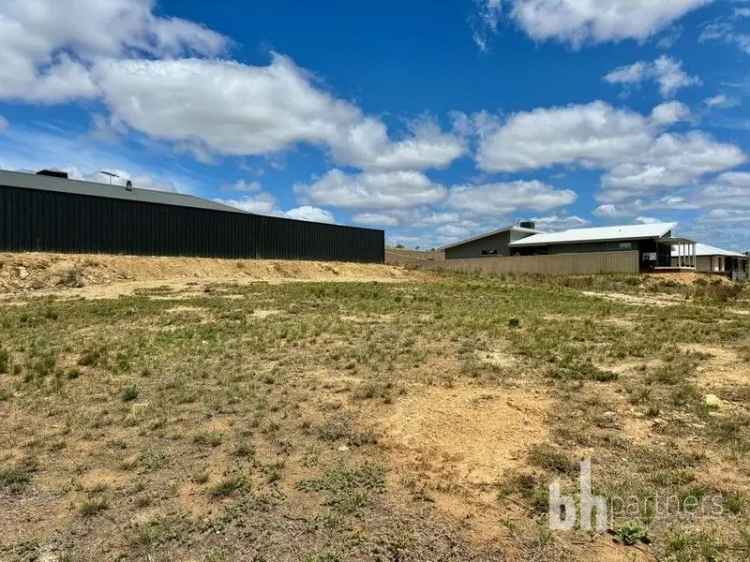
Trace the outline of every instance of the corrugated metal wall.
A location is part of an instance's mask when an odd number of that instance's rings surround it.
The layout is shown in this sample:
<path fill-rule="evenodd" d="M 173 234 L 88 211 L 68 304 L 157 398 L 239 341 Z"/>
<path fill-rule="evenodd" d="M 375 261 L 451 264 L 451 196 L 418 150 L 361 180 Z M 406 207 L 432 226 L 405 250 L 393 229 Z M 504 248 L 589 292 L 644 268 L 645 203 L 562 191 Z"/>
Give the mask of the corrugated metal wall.
<path fill-rule="evenodd" d="M 288 219 L 112 199 L 38 190 L 0 187 L 0 250 L 17 251 L 88 252 L 120 254 L 249 258 L 324 260 L 383 263 L 384 259 L 384 232 L 377 230 L 306 222 Z"/>
<path fill-rule="evenodd" d="M 479 272 L 497 274 L 523 274 L 568 275 L 612 273 L 630 273 L 634 274 L 639 272 L 639 251 L 624 251 L 622 252 L 610 252 L 532 256 L 494 257 L 446 260 L 441 262 L 426 262 L 420 265 L 428 268 L 468 272 Z"/>

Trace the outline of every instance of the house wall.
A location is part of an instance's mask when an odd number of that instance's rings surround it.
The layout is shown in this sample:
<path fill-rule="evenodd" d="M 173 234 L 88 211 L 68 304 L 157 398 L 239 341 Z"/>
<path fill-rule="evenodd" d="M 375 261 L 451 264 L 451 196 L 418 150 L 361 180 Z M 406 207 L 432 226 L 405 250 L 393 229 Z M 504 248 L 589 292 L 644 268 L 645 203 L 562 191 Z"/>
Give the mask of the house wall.
<path fill-rule="evenodd" d="M 510 256 L 510 251 L 509 246 L 510 240 L 510 231 L 505 231 L 497 234 L 476 240 L 451 248 L 445 249 L 445 257 L 450 260 L 455 259 L 475 258 L 493 256 Z M 487 256 L 482 252 L 488 252 Z"/>
<path fill-rule="evenodd" d="M 721 271 L 718 268 L 720 264 L 718 259 L 714 256 L 698 256 L 696 260 L 696 271 L 701 272 L 711 272 L 711 273 Z"/>
<path fill-rule="evenodd" d="M 524 256 L 545 255 L 576 254 L 629 252 L 636 251 L 639 255 L 640 268 L 645 271 L 649 270 L 654 266 L 671 266 L 671 250 L 669 246 L 664 244 L 657 244 L 655 240 L 632 240 L 630 241 L 606 242 L 599 242 L 572 244 L 563 244 L 546 246 L 511 248 L 512 254 Z M 656 253 L 656 263 L 646 258 Z"/>
<path fill-rule="evenodd" d="M 640 255 L 638 251 L 622 251 L 618 252 L 591 252 L 587 253 L 528 256 L 494 257 L 461 259 L 452 259 L 440 262 L 432 262 L 423 265 L 432 269 L 440 269 L 467 272 L 479 272 L 493 274 L 521 274 L 568 275 L 619 273 L 634 274 L 640 272 Z"/>
<path fill-rule="evenodd" d="M 545 255 L 608 252 L 630 251 L 639 249 L 638 242 L 593 242 L 591 243 L 563 244 L 534 247 L 529 247 L 513 248 L 513 253 L 521 255 Z"/>

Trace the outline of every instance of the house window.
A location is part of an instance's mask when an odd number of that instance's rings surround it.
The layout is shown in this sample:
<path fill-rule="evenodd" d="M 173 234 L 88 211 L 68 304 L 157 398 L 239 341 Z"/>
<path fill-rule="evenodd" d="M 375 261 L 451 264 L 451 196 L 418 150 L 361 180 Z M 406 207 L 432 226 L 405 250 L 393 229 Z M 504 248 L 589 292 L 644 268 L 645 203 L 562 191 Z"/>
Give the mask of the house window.
<path fill-rule="evenodd" d="M 496 249 L 491 249 L 489 250 L 482 250 L 482 256 L 497 256 L 498 254 L 498 250 Z"/>
<path fill-rule="evenodd" d="M 632 243 L 630 242 L 623 242 L 619 243 L 619 249 L 624 250 L 628 250 L 632 249 Z"/>

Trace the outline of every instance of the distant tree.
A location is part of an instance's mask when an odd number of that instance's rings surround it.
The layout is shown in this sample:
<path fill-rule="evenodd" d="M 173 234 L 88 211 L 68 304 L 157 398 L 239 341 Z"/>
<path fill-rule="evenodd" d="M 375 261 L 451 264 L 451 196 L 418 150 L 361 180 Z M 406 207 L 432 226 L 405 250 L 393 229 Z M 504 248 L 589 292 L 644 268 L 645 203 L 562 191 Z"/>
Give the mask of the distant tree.
<path fill-rule="evenodd" d="M 404 249 L 404 245 L 402 244 L 397 244 L 396 247 L 396 249 Z"/>

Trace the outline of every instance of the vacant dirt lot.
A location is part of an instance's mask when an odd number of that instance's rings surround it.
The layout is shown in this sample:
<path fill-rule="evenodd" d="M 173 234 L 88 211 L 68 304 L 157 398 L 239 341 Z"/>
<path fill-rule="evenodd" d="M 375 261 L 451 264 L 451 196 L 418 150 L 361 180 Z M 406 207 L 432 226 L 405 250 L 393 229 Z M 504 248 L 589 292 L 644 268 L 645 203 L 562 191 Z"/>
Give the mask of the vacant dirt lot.
<path fill-rule="evenodd" d="M 385 266 L 23 255 L 1 255 L 4 292 L 0 313 L 0 560 L 86 561 L 91 560 L 353 562 L 357 561 L 618 560 L 712 561 L 750 559 L 750 313 L 747 290 L 710 282 L 676 283 L 614 277 L 547 280 L 424 274 Z M 548 530 L 548 484 L 559 480 L 563 493 L 578 498 L 578 460 L 593 461 L 593 492 L 606 498 L 611 508 L 605 532 Z"/>

